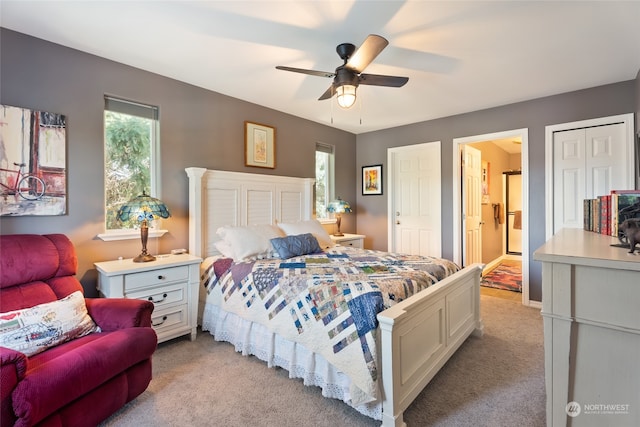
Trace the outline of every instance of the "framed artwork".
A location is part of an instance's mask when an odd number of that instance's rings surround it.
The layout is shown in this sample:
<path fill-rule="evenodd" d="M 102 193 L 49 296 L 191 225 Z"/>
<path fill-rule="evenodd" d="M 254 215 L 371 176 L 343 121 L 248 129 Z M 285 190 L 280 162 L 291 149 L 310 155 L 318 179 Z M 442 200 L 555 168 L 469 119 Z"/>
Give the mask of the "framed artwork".
<path fill-rule="evenodd" d="M 481 166 L 481 177 L 482 191 L 482 195 L 481 204 L 488 204 L 490 201 L 490 163 L 486 161 L 482 161 Z"/>
<path fill-rule="evenodd" d="M 245 121 L 245 165 L 249 166 L 275 169 L 276 162 L 275 159 L 275 128 L 266 125 Z"/>
<path fill-rule="evenodd" d="M 383 195 L 383 185 L 382 165 L 373 165 L 371 166 L 366 166 L 362 167 L 362 195 Z"/>
<path fill-rule="evenodd" d="M 65 215 L 67 206 L 66 179 L 66 117 L 60 114 L 4 105 L 0 105 L 0 216 L 44 216 Z"/>

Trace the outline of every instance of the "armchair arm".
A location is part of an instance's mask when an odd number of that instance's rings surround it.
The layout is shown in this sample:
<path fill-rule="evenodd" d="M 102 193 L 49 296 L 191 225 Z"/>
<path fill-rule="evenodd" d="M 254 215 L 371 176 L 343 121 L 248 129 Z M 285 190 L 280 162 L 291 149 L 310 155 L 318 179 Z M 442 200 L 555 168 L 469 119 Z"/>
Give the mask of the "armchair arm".
<path fill-rule="evenodd" d="M 25 377 L 28 363 L 28 358 L 24 354 L 14 350 L 3 347 L 0 347 L 0 408 L 1 412 L 0 425 L 12 425 L 15 421 L 15 417 L 12 405 L 12 393 L 17 384 Z"/>
<path fill-rule="evenodd" d="M 100 328 L 106 332 L 132 327 L 151 327 L 151 317 L 154 307 L 152 302 L 143 300 L 119 298 L 85 298 L 86 304 L 89 314 Z"/>

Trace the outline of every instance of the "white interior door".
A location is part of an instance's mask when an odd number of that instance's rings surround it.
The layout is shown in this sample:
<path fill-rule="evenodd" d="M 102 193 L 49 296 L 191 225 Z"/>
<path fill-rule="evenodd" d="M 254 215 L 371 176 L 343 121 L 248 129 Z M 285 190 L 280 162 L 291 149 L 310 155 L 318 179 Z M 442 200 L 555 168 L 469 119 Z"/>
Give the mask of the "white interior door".
<path fill-rule="evenodd" d="M 553 207 L 554 233 L 563 228 L 583 228 L 583 200 L 609 194 L 612 189 L 628 189 L 634 184 L 628 181 L 627 146 L 624 123 L 555 132 L 553 138 Z"/>
<path fill-rule="evenodd" d="M 462 146 L 463 166 L 462 195 L 463 204 L 462 209 L 463 231 L 463 246 L 464 250 L 463 257 L 463 267 L 475 263 L 482 263 L 482 247 L 481 224 L 482 220 L 481 205 L 481 151 L 466 144 Z"/>
<path fill-rule="evenodd" d="M 553 153 L 554 199 L 554 233 L 563 228 L 578 228 L 583 226 L 582 220 L 583 200 L 586 196 L 585 171 L 585 129 L 577 129 L 554 133 Z"/>
<path fill-rule="evenodd" d="M 390 213 L 389 217 L 391 234 L 389 241 L 392 246 L 390 250 L 394 252 L 441 257 L 441 163 L 440 142 L 434 142 L 406 147 L 401 147 L 389 150 L 389 160 L 391 176 Z"/>

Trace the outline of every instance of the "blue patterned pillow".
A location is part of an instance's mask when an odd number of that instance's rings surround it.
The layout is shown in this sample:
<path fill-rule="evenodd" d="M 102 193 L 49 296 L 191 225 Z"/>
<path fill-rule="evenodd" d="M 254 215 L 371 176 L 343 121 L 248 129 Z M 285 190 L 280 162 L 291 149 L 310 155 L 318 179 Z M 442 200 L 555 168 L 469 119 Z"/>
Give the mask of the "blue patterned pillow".
<path fill-rule="evenodd" d="M 281 259 L 286 259 L 303 255 L 317 253 L 322 251 L 316 238 L 310 233 L 302 234 L 278 238 L 274 238 L 270 240 L 273 247 Z"/>

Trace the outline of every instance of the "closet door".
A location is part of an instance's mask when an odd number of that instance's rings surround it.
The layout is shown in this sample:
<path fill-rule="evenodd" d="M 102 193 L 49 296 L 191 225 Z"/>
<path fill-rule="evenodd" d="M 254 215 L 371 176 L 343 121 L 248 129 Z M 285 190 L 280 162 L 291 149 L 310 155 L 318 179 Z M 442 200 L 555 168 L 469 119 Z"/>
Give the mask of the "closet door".
<path fill-rule="evenodd" d="M 586 166 L 585 151 L 585 139 L 586 135 L 584 129 L 556 132 L 554 136 L 553 149 L 554 205 L 554 234 L 562 228 L 577 228 L 583 226 L 582 219 L 582 200 L 586 197 L 585 170 Z"/>
<path fill-rule="evenodd" d="M 626 181 L 628 175 L 626 153 L 625 125 L 621 123 L 609 125 L 555 132 L 553 142 L 554 211 L 554 233 L 563 228 L 583 228 L 583 200 L 609 194 L 612 189 L 628 189 L 631 184 Z"/>
<path fill-rule="evenodd" d="M 592 198 L 609 194 L 612 189 L 628 189 L 626 161 L 626 144 L 623 124 L 612 125 L 595 127 L 586 129 L 586 148 L 587 152 L 586 161 L 586 194 Z"/>

